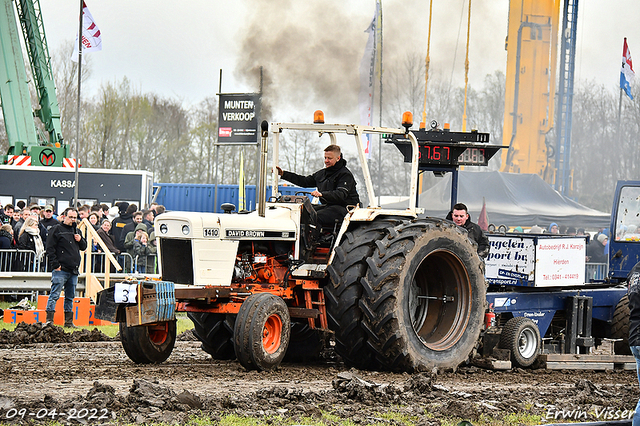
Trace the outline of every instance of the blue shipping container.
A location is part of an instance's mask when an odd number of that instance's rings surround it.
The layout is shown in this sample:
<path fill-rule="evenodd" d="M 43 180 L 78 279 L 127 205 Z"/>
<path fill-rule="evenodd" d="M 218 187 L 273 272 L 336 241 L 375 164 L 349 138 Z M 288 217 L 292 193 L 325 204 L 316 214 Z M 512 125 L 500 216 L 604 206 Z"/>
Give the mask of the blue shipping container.
<path fill-rule="evenodd" d="M 154 188 L 155 202 L 164 206 L 167 210 L 174 211 L 213 212 L 222 213 L 220 206 L 225 203 L 231 203 L 238 207 L 238 185 L 222 184 L 217 186 L 217 208 L 214 209 L 214 203 L 216 199 L 216 185 L 210 184 L 189 184 L 155 183 Z M 255 185 L 247 185 L 245 188 L 246 194 L 245 198 L 246 202 L 246 208 L 250 211 L 255 209 L 256 191 Z M 284 195 L 294 195 L 298 192 L 303 192 L 307 193 L 311 192 L 315 188 L 305 188 L 294 186 L 279 186 L 280 193 Z M 267 200 L 271 195 L 271 186 L 267 187 Z"/>

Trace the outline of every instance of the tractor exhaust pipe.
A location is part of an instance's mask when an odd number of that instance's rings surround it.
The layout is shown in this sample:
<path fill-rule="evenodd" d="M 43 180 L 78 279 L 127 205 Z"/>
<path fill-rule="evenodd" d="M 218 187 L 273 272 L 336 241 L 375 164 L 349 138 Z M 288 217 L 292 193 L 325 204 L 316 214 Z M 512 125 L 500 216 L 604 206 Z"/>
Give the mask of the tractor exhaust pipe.
<path fill-rule="evenodd" d="M 264 119 L 261 123 L 261 134 L 260 157 L 260 162 L 259 185 L 257 205 L 258 207 L 258 213 L 260 217 L 265 217 L 266 203 L 266 186 L 267 178 L 266 174 L 267 168 L 267 162 L 268 122 Z"/>

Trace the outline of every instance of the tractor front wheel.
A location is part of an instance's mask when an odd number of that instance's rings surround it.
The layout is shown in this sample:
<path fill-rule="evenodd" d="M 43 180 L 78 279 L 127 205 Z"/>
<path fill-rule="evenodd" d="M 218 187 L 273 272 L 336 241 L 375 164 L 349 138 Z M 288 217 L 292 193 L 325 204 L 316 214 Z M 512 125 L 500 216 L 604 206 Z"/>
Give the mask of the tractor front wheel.
<path fill-rule="evenodd" d="M 169 321 L 160 323 L 153 325 L 133 326 L 129 327 L 125 323 L 121 322 L 119 327 L 121 342 L 124 349 L 129 358 L 134 362 L 139 364 L 160 363 L 165 361 L 170 355 L 174 347 L 176 339 L 176 321 Z"/>
<path fill-rule="evenodd" d="M 234 347 L 237 358 L 244 367 L 249 370 L 272 370 L 278 367 L 284 358 L 289 343 L 291 324 L 287 305 L 280 297 L 267 293 L 259 293 L 250 296 L 244 301 L 239 310 L 234 328 Z"/>

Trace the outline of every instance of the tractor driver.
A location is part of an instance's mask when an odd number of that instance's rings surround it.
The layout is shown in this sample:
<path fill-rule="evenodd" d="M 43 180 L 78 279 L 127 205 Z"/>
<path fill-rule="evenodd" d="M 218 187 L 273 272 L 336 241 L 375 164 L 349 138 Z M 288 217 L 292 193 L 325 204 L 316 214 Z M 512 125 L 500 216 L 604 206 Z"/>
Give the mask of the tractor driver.
<path fill-rule="evenodd" d="M 477 243 L 477 250 L 479 257 L 483 259 L 489 254 L 490 244 L 488 239 L 484 234 L 480 226 L 472 222 L 468 213 L 468 209 L 466 205 L 462 203 L 458 203 L 453 206 L 451 214 L 451 218 L 447 217 L 447 219 L 451 219 L 456 225 L 467 230 L 469 238 L 473 241 Z"/>
<path fill-rule="evenodd" d="M 307 187 L 317 187 L 310 195 L 319 198 L 321 204 L 314 207 L 317 212 L 318 223 L 321 227 L 333 229 L 336 222 L 341 222 L 347 213 L 347 205 L 359 205 L 360 201 L 356 188 L 356 182 L 353 175 L 346 166 L 346 161 L 342 157 L 340 147 L 336 145 L 329 145 L 324 151 L 324 168 L 308 176 L 303 176 L 287 171 L 283 171 L 280 167 L 276 167 L 279 175 L 284 179 L 296 185 Z"/>

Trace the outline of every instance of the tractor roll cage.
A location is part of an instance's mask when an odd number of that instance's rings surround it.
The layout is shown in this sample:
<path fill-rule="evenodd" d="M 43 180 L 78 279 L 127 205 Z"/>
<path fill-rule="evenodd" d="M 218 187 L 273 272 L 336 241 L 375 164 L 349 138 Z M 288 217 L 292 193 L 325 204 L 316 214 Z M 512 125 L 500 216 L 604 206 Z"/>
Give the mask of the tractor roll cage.
<path fill-rule="evenodd" d="M 357 149 L 364 177 L 368 198 L 368 208 L 379 208 L 375 195 L 362 139 L 362 134 L 392 134 L 405 135 L 409 140 L 412 146 L 411 163 L 410 193 L 408 210 L 415 215 L 416 209 L 412 202 L 417 196 L 419 146 L 416 138 L 412 132 L 403 129 L 357 125 L 326 124 L 278 123 L 270 123 L 270 130 L 274 135 L 273 158 L 273 171 L 278 166 L 279 150 L 279 135 L 284 130 L 317 131 L 320 135 L 329 134 L 332 144 L 337 144 L 336 134 L 341 133 L 355 136 Z M 272 196 L 278 196 L 278 173 L 272 171 Z"/>

